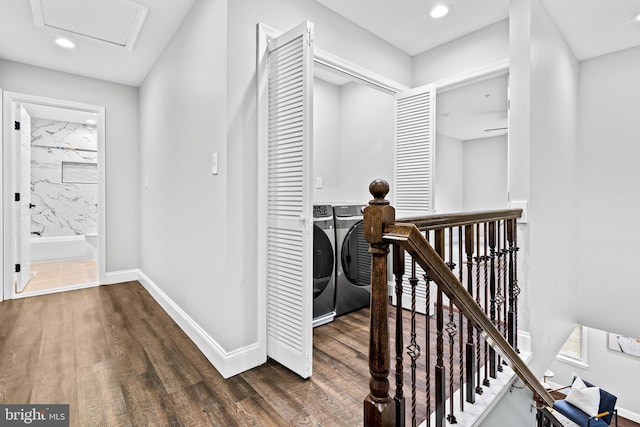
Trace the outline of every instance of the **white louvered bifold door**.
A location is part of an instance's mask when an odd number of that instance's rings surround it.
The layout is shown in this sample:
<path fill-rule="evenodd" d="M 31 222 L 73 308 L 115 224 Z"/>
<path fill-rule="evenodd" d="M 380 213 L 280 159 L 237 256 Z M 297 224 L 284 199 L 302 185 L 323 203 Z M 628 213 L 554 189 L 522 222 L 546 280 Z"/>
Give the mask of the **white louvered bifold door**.
<path fill-rule="evenodd" d="M 312 232 L 311 176 L 312 162 L 312 87 L 313 59 L 312 44 L 313 26 L 308 22 L 270 41 L 268 47 L 268 217 L 267 244 L 267 355 L 298 374 L 305 379 L 312 374 Z"/>
<path fill-rule="evenodd" d="M 435 156 L 435 86 L 431 84 L 396 94 L 396 142 L 394 200 L 397 218 L 416 216 L 425 216 L 433 213 L 434 200 L 433 196 Z M 419 280 L 416 291 L 418 300 L 418 311 L 427 312 L 426 289 L 426 283 L 424 279 L 424 271 L 417 265 L 417 276 Z M 407 273 L 404 280 L 403 286 L 404 296 L 412 295 Z M 410 256 L 406 255 L 405 260 L 405 272 L 411 272 Z M 409 298 L 402 302 L 403 307 L 409 307 Z M 434 299 L 431 294 L 429 300 Z"/>

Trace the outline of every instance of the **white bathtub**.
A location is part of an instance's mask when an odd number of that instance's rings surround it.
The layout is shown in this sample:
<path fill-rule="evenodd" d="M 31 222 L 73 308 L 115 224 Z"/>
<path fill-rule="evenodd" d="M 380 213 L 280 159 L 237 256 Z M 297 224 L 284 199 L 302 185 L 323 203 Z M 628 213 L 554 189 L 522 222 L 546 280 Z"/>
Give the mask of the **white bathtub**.
<path fill-rule="evenodd" d="M 84 235 L 76 236 L 35 237 L 31 237 L 31 255 L 32 263 L 41 262 L 76 259 L 91 260 L 97 260 L 97 251 L 95 247 L 88 242 Z"/>

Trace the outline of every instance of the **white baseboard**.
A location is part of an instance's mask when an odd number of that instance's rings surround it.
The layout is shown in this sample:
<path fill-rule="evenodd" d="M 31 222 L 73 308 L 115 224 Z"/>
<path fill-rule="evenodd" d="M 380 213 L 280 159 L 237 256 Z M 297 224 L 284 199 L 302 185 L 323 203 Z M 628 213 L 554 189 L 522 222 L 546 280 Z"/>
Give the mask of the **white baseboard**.
<path fill-rule="evenodd" d="M 111 272 L 107 272 L 105 275 L 105 279 L 102 284 L 108 285 L 112 284 L 121 283 L 138 280 L 139 270 L 137 269 L 131 269 L 127 270 L 123 270 Z"/>
<path fill-rule="evenodd" d="M 640 414 L 630 411 L 627 410 L 619 407 L 618 410 L 618 415 L 622 417 L 637 423 L 640 423 Z"/>
<path fill-rule="evenodd" d="M 144 272 L 137 270 L 138 276 L 137 278 L 145 288 L 196 345 L 225 379 L 257 366 L 264 362 L 260 357 L 259 344 L 255 343 L 229 352 L 223 348 L 149 278 Z"/>
<path fill-rule="evenodd" d="M 525 352 L 530 353 L 532 352 L 531 345 L 531 337 L 530 333 L 526 331 L 519 330 L 517 331 L 518 341 L 518 349 Z"/>
<path fill-rule="evenodd" d="M 62 292 L 82 289 L 99 286 L 98 282 L 90 282 L 90 283 L 75 285 L 61 287 L 50 289 L 19 293 L 13 295 L 12 299 L 17 299 L 35 296 L 45 295 Z"/>

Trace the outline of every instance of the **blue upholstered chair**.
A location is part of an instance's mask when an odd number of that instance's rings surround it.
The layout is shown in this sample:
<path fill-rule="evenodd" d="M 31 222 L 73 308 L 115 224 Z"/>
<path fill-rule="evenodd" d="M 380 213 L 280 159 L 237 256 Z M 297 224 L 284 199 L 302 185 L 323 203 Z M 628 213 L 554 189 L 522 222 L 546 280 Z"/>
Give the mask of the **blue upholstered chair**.
<path fill-rule="evenodd" d="M 600 388 L 600 401 L 598 415 L 590 416 L 570 403 L 563 400 L 555 400 L 553 408 L 561 414 L 582 427 L 605 427 L 611 424 L 612 419 L 615 419 L 615 426 L 618 427 L 618 416 L 615 407 L 617 397 L 606 391 Z M 586 381 L 583 382 L 589 387 L 595 386 Z M 567 386 L 556 390 L 558 391 L 572 386 Z"/>

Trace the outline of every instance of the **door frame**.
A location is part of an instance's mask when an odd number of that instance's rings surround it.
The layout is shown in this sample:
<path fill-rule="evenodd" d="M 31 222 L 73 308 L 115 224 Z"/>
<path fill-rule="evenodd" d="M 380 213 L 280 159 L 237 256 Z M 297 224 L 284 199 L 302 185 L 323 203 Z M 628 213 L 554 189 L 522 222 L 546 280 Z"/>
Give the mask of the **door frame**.
<path fill-rule="evenodd" d="M 267 300 L 266 289 L 267 273 L 266 269 L 267 261 L 267 178 L 268 172 L 267 168 L 268 158 L 267 148 L 268 125 L 267 51 L 269 39 L 276 37 L 285 33 L 263 23 L 257 23 L 257 56 L 256 60 L 257 70 L 257 140 L 258 146 L 257 167 L 257 283 L 257 333 L 260 363 L 264 363 L 267 358 Z M 348 74 L 365 84 L 393 94 L 409 89 L 408 87 L 314 46 L 313 62 L 314 66 L 319 65 Z"/>
<path fill-rule="evenodd" d="M 98 184 L 98 246 L 97 250 L 98 282 L 93 284 L 62 288 L 59 290 L 96 286 L 104 283 L 106 275 L 106 197 L 105 144 L 105 107 L 14 92 L 4 91 L 2 98 L 2 123 L 7 125 L 2 127 L 2 148 L 0 152 L 0 162 L 3 166 L 2 177 L 3 202 L 0 207 L 0 223 L 2 227 L 1 233 L 3 245 L 0 249 L 2 256 L 2 289 L 4 293 L 4 299 L 13 299 L 36 295 L 41 293 L 16 294 L 14 285 L 15 275 L 12 267 L 15 263 L 16 255 L 13 243 L 17 231 L 14 225 L 17 213 L 17 207 L 10 195 L 16 192 L 15 165 L 17 151 L 17 133 L 10 124 L 17 120 L 16 115 L 16 108 L 18 104 L 27 103 L 84 111 L 97 114 Z"/>

